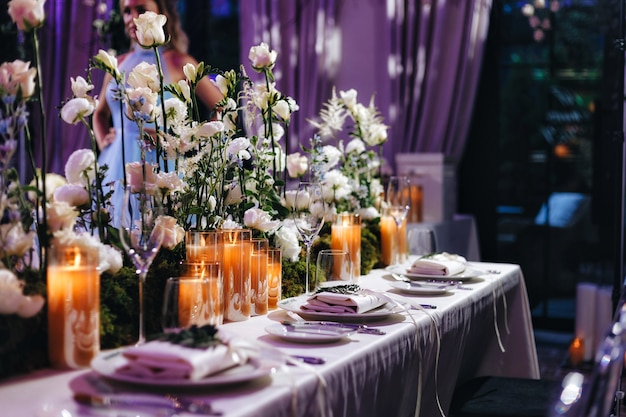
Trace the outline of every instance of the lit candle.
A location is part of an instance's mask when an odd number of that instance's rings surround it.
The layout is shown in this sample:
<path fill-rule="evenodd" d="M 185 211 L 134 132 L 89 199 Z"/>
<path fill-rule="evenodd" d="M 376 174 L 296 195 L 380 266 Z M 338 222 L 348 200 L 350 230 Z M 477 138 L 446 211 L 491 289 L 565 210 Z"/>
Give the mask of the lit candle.
<path fill-rule="evenodd" d="M 183 264 L 182 276 L 181 280 L 189 278 L 202 281 L 196 288 L 186 290 L 197 294 L 201 294 L 201 298 L 192 302 L 197 302 L 201 304 L 201 308 L 198 308 L 198 320 L 195 324 L 202 325 L 206 324 L 221 325 L 223 322 L 223 283 L 222 266 L 217 262 L 193 262 L 185 261 Z M 193 295 L 180 296 L 181 299 L 194 300 Z M 190 304 L 192 300 L 185 303 Z"/>
<path fill-rule="evenodd" d="M 407 257 L 407 253 L 406 218 L 404 219 L 399 232 L 394 219 L 388 215 L 382 215 L 380 222 L 381 244 L 381 255 L 382 263 L 386 266 L 398 263 L 402 263 L 406 261 Z M 398 239 L 398 243 L 396 243 L 396 239 Z"/>
<path fill-rule="evenodd" d="M 202 326 L 209 323 L 205 316 L 205 312 L 208 308 L 207 304 L 209 296 L 208 293 L 208 280 L 201 277 L 180 277 L 178 280 L 178 310 L 179 324 L 180 328 L 188 328 L 193 325 Z"/>
<path fill-rule="evenodd" d="M 361 265 L 361 218 L 358 214 L 340 213 L 331 228 L 331 248 L 348 252 L 352 265 L 352 272 L 353 280 L 357 280 L 360 275 Z"/>
<path fill-rule="evenodd" d="M 198 262 L 202 261 L 209 262 L 221 262 L 221 240 L 222 236 L 220 231 L 187 231 L 185 238 L 186 259 L 191 262 Z"/>
<path fill-rule="evenodd" d="M 577 366 L 583 362 L 584 354 L 584 343 L 582 339 L 577 337 L 572 342 L 569 347 L 569 356 L 570 362 L 573 366 Z"/>
<path fill-rule="evenodd" d="M 47 274 L 48 326 L 49 337 L 48 346 L 49 358 L 53 367 L 62 368 L 73 368 L 88 367 L 93 357 L 97 355 L 100 349 L 100 279 L 97 267 L 97 255 L 77 247 L 69 247 L 57 248 L 52 247 Z"/>
<path fill-rule="evenodd" d="M 415 184 L 411 184 L 410 187 L 411 204 L 408 216 L 408 222 L 413 223 L 417 223 L 422 222 L 423 216 L 423 190 L 421 185 Z"/>
<path fill-rule="evenodd" d="M 248 229 L 231 229 L 229 230 L 223 230 L 223 240 L 222 251 L 224 262 L 223 266 L 224 284 L 224 319 L 232 321 L 242 321 L 250 318 L 251 308 L 251 300 L 250 293 L 251 285 L 250 272 L 251 246 L 250 241 L 252 232 Z"/>
<path fill-rule="evenodd" d="M 281 298 L 282 272 L 282 250 L 279 248 L 270 248 L 268 251 L 268 265 L 267 269 L 268 281 L 268 310 L 276 310 L 278 302 Z"/>
<path fill-rule="evenodd" d="M 267 273 L 269 241 L 266 239 L 256 238 L 251 240 L 251 290 L 251 315 L 260 315 L 267 314 L 268 308 L 268 278 Z"/>

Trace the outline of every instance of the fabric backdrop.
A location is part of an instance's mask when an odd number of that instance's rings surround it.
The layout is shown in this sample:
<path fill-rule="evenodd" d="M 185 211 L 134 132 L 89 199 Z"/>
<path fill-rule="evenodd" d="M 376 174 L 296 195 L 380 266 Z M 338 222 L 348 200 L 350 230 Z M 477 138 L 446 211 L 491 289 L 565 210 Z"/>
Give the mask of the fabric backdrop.
<path fill-rule="evenodd" d="M 419 2 L 402 0 L 247 0 L 240 3 L 241 59 L 245 64 L 250 47 L 264 41 L 280 54 L 275 68 L 278 89 L 298 101 L 300 108 L 293 119 L 288 152 L 297 151 L 300 143 L 307 144 L 312 132 L 307 120 L 317 115 L 321 106 L 330 96 L 333 86 L 338 90 L 357 89 L 360 102 L 368 103 L 371 95 L 375 95 L 375 102 L 390 127 L 389 140 L 384 147 L 384 156 L 393 166 L 396 153 L 429 152 L 443 153 L 457 163 L 462 155 L 469 127 L 488 25 L 492 0 L 423 0 Z"/>

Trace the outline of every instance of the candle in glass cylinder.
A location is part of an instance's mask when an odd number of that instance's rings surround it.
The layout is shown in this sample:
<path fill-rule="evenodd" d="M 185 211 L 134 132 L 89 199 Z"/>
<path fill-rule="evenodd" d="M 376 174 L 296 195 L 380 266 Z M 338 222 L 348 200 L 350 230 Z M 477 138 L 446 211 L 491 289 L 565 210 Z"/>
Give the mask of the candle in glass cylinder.
<path fill-rule="evenodd" d="M 268 285 L 267 274 L 268 258 L 269 240 L 261 238 L 253 238 L 251 241 L 251 291 L 251 315 L 260 315 L 267 314 L 268 308 Z"/>
<path fill-rule="evenodd" d="M 407 253 L 406 218 L 404 219 L 399 232 L 395 221 L 393 217 L 385 214 L 380 218 L 381 248 L 381 257 L 382 263 L 386 266 L 398 263 L 406 262 L 407 258 Z M 398 233 L 400 233 L 398 241 L 400 241 L 396 245 L 396 238 Z"/>
<path fill-rule="evenodd" d="M 221 240 L 222 236 L 220 231 L 187 231 L 185 237 L 185 244 L 186 260 L 190 262 L 222 262 L 221 255 L 221 247 L 222 249 Z"/>
<path fill-rule="evenodd" d="M 91 360 L 100 352 L 100 277 L 97 269 L 98 263 L 98 256 L 93 251 L 77 247 L 51 247 L 47 272 L 48 328 L 49 335 L 48 342 L 49 358 L 52 366 L 58 368 L 74 368 L 89 367 Z"/>
<path fill-rule="evenodd" d="M 279 248 L 269 248 L 268 253 L 267 279 L 268 281 L 268 310 L 276 310 L 278 302 L 281 298 L 282 272 L 282 250 Z"/>
<path fill-rule="evenodd" d="M 356 281 L 360 275 L 361 265 L 361 218 L 358 214 L 344 213 L 339 213 L 331 228 L 331 248 L 348 252 L 351 260 L 353 279 Z"/>
<path fill-rule="evenodd" d="M 251 230 L 247 229 L 223 229 L 222 234 L 223 273 L 224 279 L 224 319 L 232 321 L 241 321 L 246 320 L 250 317 L 251 311 L 251 298 L 250 294 L 251 284 L 250 272 L 251 246 Z"/>

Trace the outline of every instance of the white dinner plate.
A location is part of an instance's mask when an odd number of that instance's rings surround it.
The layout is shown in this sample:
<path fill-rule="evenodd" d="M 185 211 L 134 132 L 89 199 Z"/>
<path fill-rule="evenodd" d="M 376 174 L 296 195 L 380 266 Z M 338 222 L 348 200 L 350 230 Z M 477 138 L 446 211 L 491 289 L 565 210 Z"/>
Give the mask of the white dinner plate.
<path fill-rule="evenodd" d="M 265 329 L 268 333 L 288 341 L 302 343 L 332 343 L 340 340 L 355 333 L 355 329 L 350 329 L 312 324 L 314 323 L 300 324 L 296 322 L 292 325 L 275 324 L 267 326 Z"/>
<path fill-rule="evenodd" d="M 421 283 L 417 281 L 413 282 L 408 282 L 397 281 L 389 283 L 392 287 L 401 291 L 404 293 L 415 295 L 439 295 L 444 294 L 448 292 L 454 288 L 454 285 L 451 285 L 443 283 Z"/>
<path fill-rule="evenodd" d="M 251 358 L 246 364 L 234 367 L 198 380 L 157 378 L 144 378 L 121 374 L 114 372 L 117 368 L 127 363 L 127 359 L 122 354 L 124 347 L 113 351 L 102 352 L 93 359 L 91 363 L 91 368 L 100 375 L 117 381 L 142 385 L 157 386 L 183 386 L 187 387 L 200 386 L 205 386 L 226 385 L 250 381 L 267 375 L 271 372 L 276 363 L 262 358 Z"/>
<path fill-rule="evenodd" d="M 436 280 L 453 280 L 466 281 L 488 274 L 484 271 L 468 267 L 463 271 L 457 274 L 451 275 L 443 275 L 421 274 L 407 273 L 407 266 L 399 265 L 401 266 L 392 266 L 385 268 L 390 272 L 400 274 L 412 280 L 421 280 L 425 279 Z"/>
<path fill-rule="evenodd" d="M 314 320 L 347 321 L 345 322 L 356 321 L 362 322 L 367 321 L 374 321 L 384 319 L 392 314 L 405 312 L 407 307 L 400 305 L 395 305 L 391 303 L 387 303 L 373 310 L 362 313 L 332 313 L 326 312 L 304 311 L 301 308 L 307 301 L 308 296 L 302 294 L 301 296 L 284 299 L 278 302 L 278 307 L 296 313 L 305 318 Z"/>

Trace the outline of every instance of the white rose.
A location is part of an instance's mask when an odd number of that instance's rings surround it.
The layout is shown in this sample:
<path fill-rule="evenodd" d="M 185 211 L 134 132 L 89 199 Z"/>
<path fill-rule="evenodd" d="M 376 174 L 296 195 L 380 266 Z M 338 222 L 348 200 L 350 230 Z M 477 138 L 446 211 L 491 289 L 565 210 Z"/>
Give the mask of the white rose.
<path fill-rule="evenodd" d="M 156 175 L 155 183 L 158 188 L 167 190 L 170 192 L 177 192 L 182 191 L 183 187 L 183 182 L 176 172 L 160 172 L 154 175 Z"/>
<path fill-rule="evenodd" d="M 366 148 L 364 143 L 361 139 L 357 138 L 353 139 L 347 144 L 345 148 L 345 152 L 346 154 L 351 153 L 357 153 L 359 154 L 365 152 Z"/>
<path fill-rule="evenodd" d="M 260 45 L 251 47 L 249 53 L 248 57 L 251 63 L 251 65 L 255 70 L 259 70 L 265 68 L 271 69 L 274 65 L 277 57 L 277 52 L 269 49 L 269 46 L 265 43 L 261 43 Z"/>
<path fill-rule="evenodd" d="M 61 116 L 64 121 L 69 124 L 76 124 L 93 114 L 95 107 L 95 102 L 83 97 L 76 97 L 65 103 L 61 111 Z"/>
<path fill-rule="evenodd" d="M 286 190 L 284 194 L 284 201 L 283 199 L 282 205 L 292 211 L 295 206 L 297 190 Z"/>
<path fill-rule="evenodd" d="M 388 139 L 387 132 L 387 126 L 381 123 L 377 123 L 369 126 L 368 131 L 364 138 L 369 146 L 374 146 L 382 144 Z"/>
<path fill-rule="evenodd" d="M 54 193 L 54 201 L 59 202 L 64 202 L 71 206 L 75 207 L 86 206 L 91 202 L 89 193 L 82 185 L 74 184 L 66 184 L 57 188 Z"/>
<path fill-rule="evenodd" d="M 6 269 L 0 269 L 0 314 L 12 314 L 16 312 L 22 299 L 22 293 L 23 283 L 19 281 L 17 277 L 10 271 Z"/>
<path fill-rule="evenodd" d="M 160 88 L 159 73 L 156 65 L 143 61 L 134 67 L 127 77 L 127 82 L 130 87 L 135 89 L 143 87 L 147 87 L 154 92 L 159 92 Z"/>
<path fill-rule="evenodd" d="M 54 173 L 47 173 L 45 178 L 46 188 L 46 200 L 52 200 L 55 191 L 58 187 L 67 183 L 66 179 L 62 176 L 58 174 Z M 29 200 L 34 202 L 37 198 L 35 192 L 29 192 L 28 195 Z M 29 185 L 32 187 L 36 187 L 36 180 L 37 179 L 33 178 Z M 42 194 L 43 189 L 41 181 L 39 181 L 39 189 Z"/>
<path fill-rule="evenodd" d="M 324 171 L 328 171 L 333 168 L 339 163 L 340 159 L 343 154 L 337 147 L 330 145 L 325 145 L 322 149 L 322 153 L 326 159 L 326 162 L 324 166 Z"/>
<path fill-rule="evenodd" d="M 226 149 L 226 155 L 230 158 L 249 159 L 250 155 L 247 151 L 250 145 L 249 139 L 245 137 L 239 137 L 231 140 Z"/>
<path fill-rule="evenodd" d="M 173 248 L 183 240 L 185 236 L 185 230 L 179 225 L 174 217 L 165 215 L 161 215 L 156 219 L 153 233 L 163 233 L 163 237 L 162 246 L 169 249 Z"/>
<path fill-rule="evenodd" d="M 11 0 L 8 4 L 8 12 L 12 20 L 17 26 L 20 31 L 29 31 L 42 25 L 45 19 L 45 13 L 44 8 L 45 0 Z"/>
<path fill-rule="evenodd" d="M 351 89 L 347 91 L 340 91 L 340 95 L 341 99 L 346 107 L 352 112 L 356 111 L 355 110 L 355 106 L 357 105 L 357 92 L 355 89 Z"/>
<path fill-rule="evenodd" d="M 196 136 L 204 138 L 209 138 L 219 133 L 224 131 L 224 123 L 217 121 L 212 121 L 201 124 L 198 128 L 195 133 Z"/>
<path fill-rule="evenodd" d="M 95 180 L 95 171 L 94 166 L 96 158 L 92 150 L 88 149 L 80 149 L 73 152 L 68 159 L 65 165 L 65 177 L 70 184 L 79 184 L 85 186 Z"/>
<path fill-rule="evenodd" d="M 34 295 L 32 296 L 22 296 L 20 303 L 16 312 L 20 317 L 24 318 L 28 318 L 32 317 L 38 313 L 42 308 L 44 304 L 45 300 L 42 295 Z"/>
<path fill-rule="evenodd" d="M 116 273 L 122 268 L 123 264 L 123 257 L 120 251 L 113 247 L 109 245 L 101 245 L 99 252 L 99 269 L 101 272 L 108 271 L 112 273 Z"/>
<path fill-rule="evenodd" d="M 279 221 L 274 221 L 268 213 L 259 208 L 254 207 L 247 210 L 244 214 L 244 225 L 250 228 L 258 230 L 262 232 L 269 232 L 279 226 Z"/>
<path fill-rule="evenodd" d="M 375 219 L 381 216 L 378 210 L 374 207 L 368 207 L 366 208 L 361 208 L 356 211 L 356 213 L 360 215 L 362 219 L 371 220 Z"/>
<path fill-rule="evenodd" d="M 352 190 L 349 179 L 344 174 L 337 170 L 331 170 L 325 174 L 323 183 L 322 185 L 324 201 L 334 201 L 342 199 L 348 196 Z"/>
<path fill-rule="evenodd" d="M 145 187 L 148 191 L 155 188 L 157 179 L 156 172 L 155 173 L 156 166 L 155 164 L 145 163 L 145 168 L 140 161 L 126 163 L 127 184 L 131 187 L 131 192 L 136 193 L 142 191 Z"/>
<path fill-rule="evenodd" d="M 301 252 L 301 248 L 299 243 L 297 230 L 293 221 L 284 221 L 275 234 L 275 238 L 276 246 L 282 249 L 283 257 L 293 262 L 297 261 Z"/>
<path fill-rule="evenodd" d="M 137 38 L 140 45 L 147 48 L 162 45 L 165 43 L 165 35 L 163 27 L 167 21 L 167 16 L 148 11 L 133 19 L 137 29 Z"/>
<path fill-rule="evenodd" d="M 28 98 L 34 93 L 35 87 L 35 77 L 37 72 L 35 68 L 30 68 L 30 62 L 26 62 L 19 60 L 13 60 L 15 61 L 2 63 L 0 66 L 0 91 L 4 90 L 7 94 L 16 97 L 19 90 L 24 98 Z"/>
<path fill-rule="evenodd" d="M 224 205 L 237 205 L 243 201 L 243 196 L 241 188 L 238 183 L 232 183 L 224 187 L 227 192 L 226 198 L 224 200 Z"/>
<path fill-rule="evenodd" d="M 186 104 L 176 97 L 172 97 L 165 100 L 165 113 L 167 117 L 168 124 L 172 127 L 177 126 L 182 124 L 186 121 L 187 115 L 187 108 Z M 160 121 L 161 125 L 163 125 L 162 116 L 161 114 Z"/>
<path fill-rule="evenodd" d="M 295 178 L 300 177 L 305 174 L 308 169 L 308 158 L 304 155 L 302 155 L 298 152 L 296 152 L 287 156 L 287 170 L 291 178 Z"/>

